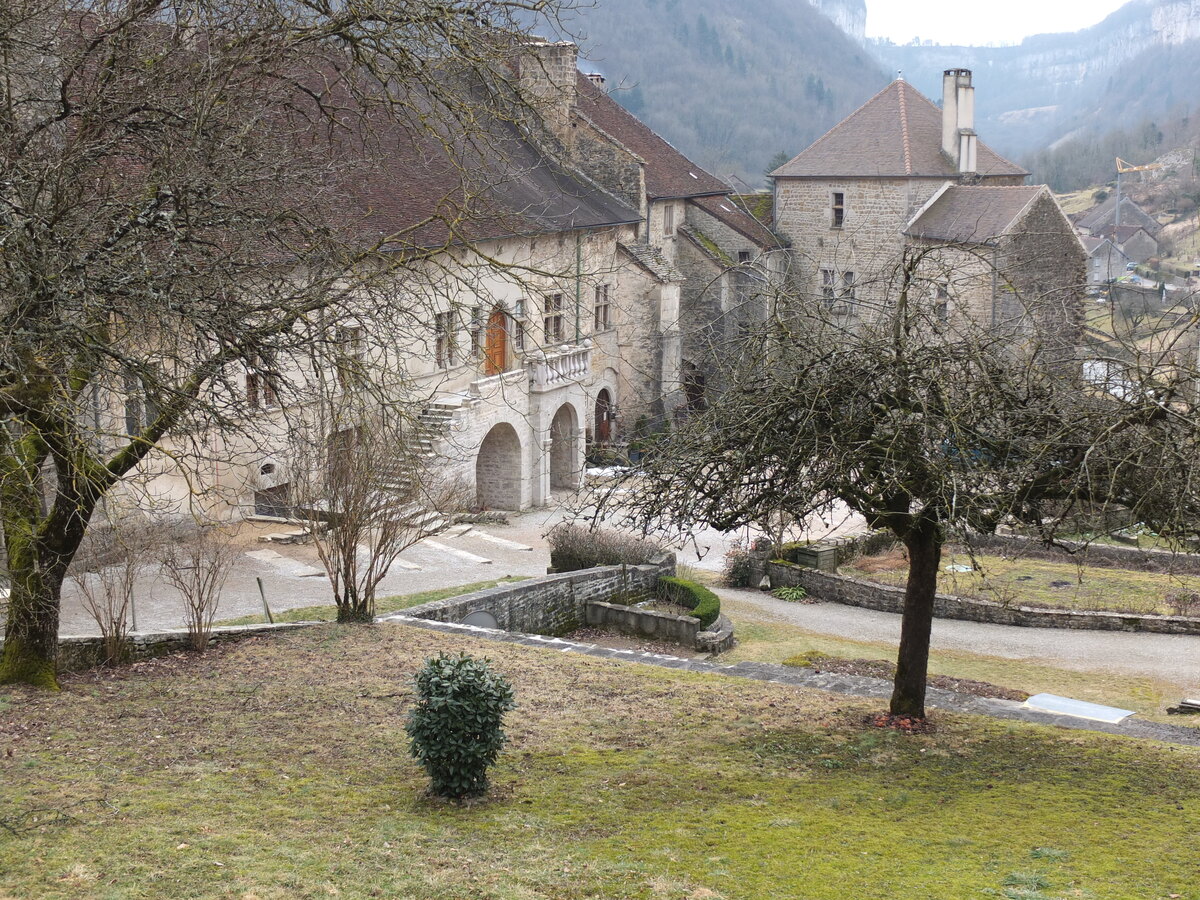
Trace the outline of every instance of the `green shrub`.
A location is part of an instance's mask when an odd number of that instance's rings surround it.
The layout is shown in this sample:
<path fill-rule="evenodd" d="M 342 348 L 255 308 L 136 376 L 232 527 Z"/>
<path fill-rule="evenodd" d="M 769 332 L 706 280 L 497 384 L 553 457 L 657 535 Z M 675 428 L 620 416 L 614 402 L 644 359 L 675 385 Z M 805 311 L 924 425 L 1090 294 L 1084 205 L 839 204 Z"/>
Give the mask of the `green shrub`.
<path fill-rule="evenodd" d="M 651 563 L 663 556 L 665 550 L 654 543 L 615 531 L 589 528 L 563 523 L 551 529 L 547 536 L 551 552 L 551 565 L 558 573 L 611 565 L 642 565 Z"/>
<path fill-rule="evenodd" d="M 693 616 L 699 619 L 702 627 L 706 628 L 716 621 L 720 613 L 720 598 L 706 587 L 697 583 L 674 577 L 662 577 L 658 583 L 658 594 L 661 598 L 688 608 Z"/>
<path fill-rule="evenodd" d="M 502 724 L 504 714 L 515 705 L 511 685 L 504 677 L 493 672 L 485 660 L 477 660 L 464 653 L 456 655 L 443 653 L 427 660 L 416 675 L 417 703 L 409 713 L 406 730 L 411 739 L 410 752 L 421 764 L 431 779 L 432 792 L 441 797 L 458 798 L 482 795 L 488 788 L 487 770 L 495 761 L 505 740 Z"/>
<path fill-rule="evenodd" d="M 798 602 L 803 601 L 808 597 L 807 592 L 803 587 L 797 586 L 783 586 L 772 591 L 773 596 L 786 601 L 793 602 Z"/>

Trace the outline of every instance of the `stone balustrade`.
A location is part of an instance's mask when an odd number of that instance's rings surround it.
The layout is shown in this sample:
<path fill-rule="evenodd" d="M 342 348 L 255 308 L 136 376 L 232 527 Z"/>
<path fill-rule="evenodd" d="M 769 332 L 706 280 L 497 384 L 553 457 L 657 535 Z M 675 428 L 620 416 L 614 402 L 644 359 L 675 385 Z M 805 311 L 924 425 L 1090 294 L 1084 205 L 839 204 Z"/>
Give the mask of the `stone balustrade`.
<path fill-rule="evenodd" d="M 591 370 L 591 346 L 589 341 L 579 345 L 571 345 L 526 354 L 525 366 L 529 373 L 530 389 L 534 392 L 543 392 L 552 390 L 578 382 L 587 377 Z"/>

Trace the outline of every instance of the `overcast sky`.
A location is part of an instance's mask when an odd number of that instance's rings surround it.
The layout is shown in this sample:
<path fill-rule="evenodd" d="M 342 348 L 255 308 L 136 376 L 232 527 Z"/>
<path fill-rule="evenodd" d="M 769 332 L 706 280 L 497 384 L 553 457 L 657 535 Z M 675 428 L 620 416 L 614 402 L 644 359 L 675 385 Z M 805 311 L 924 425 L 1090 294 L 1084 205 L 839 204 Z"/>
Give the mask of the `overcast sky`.
<path fill-rule="evenodd" d="M 1028 35 L 1049 32 L 1074 31 L 1096 24 L 1129 0 L 1006 0 L 1000 3 L 977 3 L 970 0 L 867 0 L 867 36 L 886 37 L 897 43 L 907 43 L 914 37 L 943 44 L 975 45 L 1018 42 Z"/>

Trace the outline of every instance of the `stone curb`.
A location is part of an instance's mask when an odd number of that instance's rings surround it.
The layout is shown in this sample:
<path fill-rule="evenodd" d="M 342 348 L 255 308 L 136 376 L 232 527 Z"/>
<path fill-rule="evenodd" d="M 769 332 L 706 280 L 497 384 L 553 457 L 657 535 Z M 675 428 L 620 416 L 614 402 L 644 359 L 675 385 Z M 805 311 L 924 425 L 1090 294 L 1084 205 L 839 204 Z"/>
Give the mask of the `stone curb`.
<path fill-rule="evenodd" d="M 579 654 L 599 658 L 638 663 L 711 675 L 742 678 L 818 690 L 842 695 L 885 700 L 891 696 L 892 686 L 888 680 L 862 676 L 816 673 L 772 663 L 744 662 L 728 665 L 640 651 L 622 650 L 539 635 L 516 633 L 459 624 L 420 619 L 397 613 L 377 618 L 377 623 L 392 623 L 450 634 L 469 635 L 480 639 Z M 927 705 L 935 709 L 1064 728 L 1188 746 L 1200 747 L 1200 729 L 1156 723 L 1131 718 L 1116 725 L 1027 709 L 1020 703 L 931 688 L 927 691 Z"/>

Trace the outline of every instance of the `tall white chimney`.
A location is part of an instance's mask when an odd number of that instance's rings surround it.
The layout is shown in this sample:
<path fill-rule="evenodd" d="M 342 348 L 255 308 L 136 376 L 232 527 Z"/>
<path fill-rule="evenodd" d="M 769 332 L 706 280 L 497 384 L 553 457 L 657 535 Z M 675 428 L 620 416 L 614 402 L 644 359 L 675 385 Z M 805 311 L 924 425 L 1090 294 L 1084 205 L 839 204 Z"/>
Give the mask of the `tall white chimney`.
<path fill-rule="evenodd" d="M 960 175 L 977 172 L 977 137 L 974 127 L 974 91 L 971 71 L 967 69 L 950 69 L 944 71 L 943 84 L 943 149 L 953 161 Z"/>

